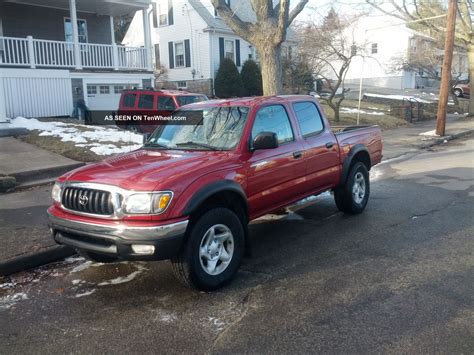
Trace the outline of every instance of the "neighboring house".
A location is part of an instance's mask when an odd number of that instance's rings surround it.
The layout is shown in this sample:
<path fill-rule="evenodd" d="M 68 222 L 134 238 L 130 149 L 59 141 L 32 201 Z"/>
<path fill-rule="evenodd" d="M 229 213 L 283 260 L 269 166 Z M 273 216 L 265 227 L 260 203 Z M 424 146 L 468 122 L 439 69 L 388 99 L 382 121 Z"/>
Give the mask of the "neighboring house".
<path fill-rule="evenodd" d="M 12 117 L 21 116 L 29 117 L 70 116 L 78 102 L 82 101 L 92 110 L 110 110 L 118 108 L 118 99 L 122 90 L 128 87 L 151 87 L 153 78 L 151 50 L 144 47 L 130 47 L 115 44 L 113 17 L 133 13 L 139 10 L 144 14 L 143 18 L 148 19 L 147 12 L 151 0 L 97 0 L 93 1 L 59 0 L 0 0 L 0 116 Z M 149 44 L 150 34 L 147 24 L 141 28 L 141 34 Z"/>
<path fill-rule="evenodd" d="M 226 57 L 232 59 L 240 71 L 244 62 L 248 59 L 258 60 L 256 50 L 252 45 L 233 33 L 233 32 L 218 15 L 210 0 L 152 0 L 155 15 L 150 23 L 152 27 L 151 36 L 154 47 L 154 60 L 157 76 L 156 87 L 170 89 L 184 89 L 209 95 L 213 95 L 214 90 L 213 85 L 215 76 L 220 64 L 221 59 Z M 255 22 L 256 18 L 249 0 L 226 0 L 234 12 L 244 21 Z M 142 19 L 136 15 L 122 43 L 132 45 L 139 45 L 143 43 L 141 38 L 135 38 L 135 28 L 141 27 Z"/>
<path fill-rule="evenodd" d="M 407 60 L 414 55 L 423 56 L 429 46 L 433 46 L 433 39 L 425 35 L 407 28 L 405 23 L 391 16 L 371 14 L 370 16 L 362 17 L 352 24 L 349 35 L 356 47 L 362 48 L 360 55 L 353 58 L 345 79 L 345 84 L 358 84 L 362 75 L 363 86 L 372 86 L 399 89 L 405 89 L 436 85 L 438 81 L 428 78 L 428 74 L 421 71 L 415 71 L 409 68 L 396 68 L 396 62 L 403 58 Z M 454 56 L 454 71 L 467 73 L 467 56 L 465 52 L 457 51 Z"/>

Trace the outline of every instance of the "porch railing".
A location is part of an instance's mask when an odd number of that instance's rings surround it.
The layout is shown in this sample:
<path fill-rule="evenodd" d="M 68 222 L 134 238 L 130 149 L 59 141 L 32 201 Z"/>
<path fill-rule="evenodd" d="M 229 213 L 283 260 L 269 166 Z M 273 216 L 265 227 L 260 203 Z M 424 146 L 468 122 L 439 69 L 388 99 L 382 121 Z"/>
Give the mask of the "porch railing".
<path fill-rule="evenodd" d="M 123 70 L 146 70 L 151 67 L 147 61 L 147 49 L 143 47 L 130 47 L 112 44 L 79 43 L 79 49 L 80 53 L 79 57 L 80 63 L 76 63 L 76 58 L 74 54 L 74 47 L 73 43 L 62 41 L 58 41 L 35 39 L 30 36 L 26 38 L 17 38 L 0 36 L 0 66 L 9 66 L 28 67 L 32 68 L 41 67 L 74 68 L 79 69 L 83 68 Z"/>

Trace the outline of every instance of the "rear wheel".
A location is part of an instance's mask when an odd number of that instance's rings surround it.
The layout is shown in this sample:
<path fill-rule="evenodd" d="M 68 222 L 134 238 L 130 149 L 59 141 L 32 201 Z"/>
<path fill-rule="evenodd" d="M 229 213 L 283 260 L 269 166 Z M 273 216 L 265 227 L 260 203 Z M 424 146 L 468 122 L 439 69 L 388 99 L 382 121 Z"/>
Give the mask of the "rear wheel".
<path fill-rule="evenodd" d="M 235 213 L 226 208 L 219 207 L 210 210 L 199 217 L 193 224 L 187 234 L 187 240 L 179 255 L 171 260 L 173 270 L 178 279 L 187 286 L 198 289 L 207 291 L 219 288 L 230 282 L 235 275 L 241 263 L 244 249 L 244 229 L 242 223 Z"/>
<path fill-rule="evenodd" d="M 352 166 L 347 179 L 345 185 L 334 190 L 334 196 L 337 207 L 341 211 L 348 214 L 357 214 L 362 212 L 367 205 L 370 192 L 369 174 L 366 166 L 362 162 L 357 162 Z"/>

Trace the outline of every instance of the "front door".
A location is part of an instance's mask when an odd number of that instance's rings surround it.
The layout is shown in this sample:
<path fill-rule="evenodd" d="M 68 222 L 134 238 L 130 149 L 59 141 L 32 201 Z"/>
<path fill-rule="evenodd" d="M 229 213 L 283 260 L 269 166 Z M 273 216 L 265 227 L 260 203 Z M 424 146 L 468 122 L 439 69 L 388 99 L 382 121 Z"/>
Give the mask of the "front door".
<path fill-rule="evenodd" d="M 248 169 L 247 192 L 249 203 L 250 215 L 254 216 L 263 214 L 288 203 L 290 199 L 295 200 L 302 193 L 305 180 L 304 176 L 306 171 L 304 162 L 303 149 L 301 142 L 297 140 L 286 108 L 282 105 L 271 105 L 260 108 L 256 115 L 253 125 L 251 139 L 255 138 L 260 132 L 276 132 L 279 144 L 278 148 L 257 150 L 253 152 L 248 162 Z"/>

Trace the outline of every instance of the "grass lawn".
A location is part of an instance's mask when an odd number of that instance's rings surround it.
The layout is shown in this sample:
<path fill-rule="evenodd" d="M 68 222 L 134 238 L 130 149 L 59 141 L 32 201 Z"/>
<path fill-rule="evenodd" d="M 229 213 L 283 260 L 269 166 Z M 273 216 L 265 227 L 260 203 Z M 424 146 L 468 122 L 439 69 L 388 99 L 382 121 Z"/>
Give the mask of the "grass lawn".
<path fill-rule="evenodd" d="M 360 124 L 369 125 L 375 124 L 380 126 L 384 129 L 394 128 L 408 125 L 407 121 L 390 115 L 390 107 L 387 105 L 361 101 Z M 335 122 L 333 110 L 327 105 L 321 102 L 324 112 L 332 125 L 336 126 L 345 125 L 357 125 L 357 112 L 358 100 L 344 100 L 342 103 L 339 122 Z M 352 110 L 352 112 L 344 112 L 344 109 L 348 110 Z"/>

